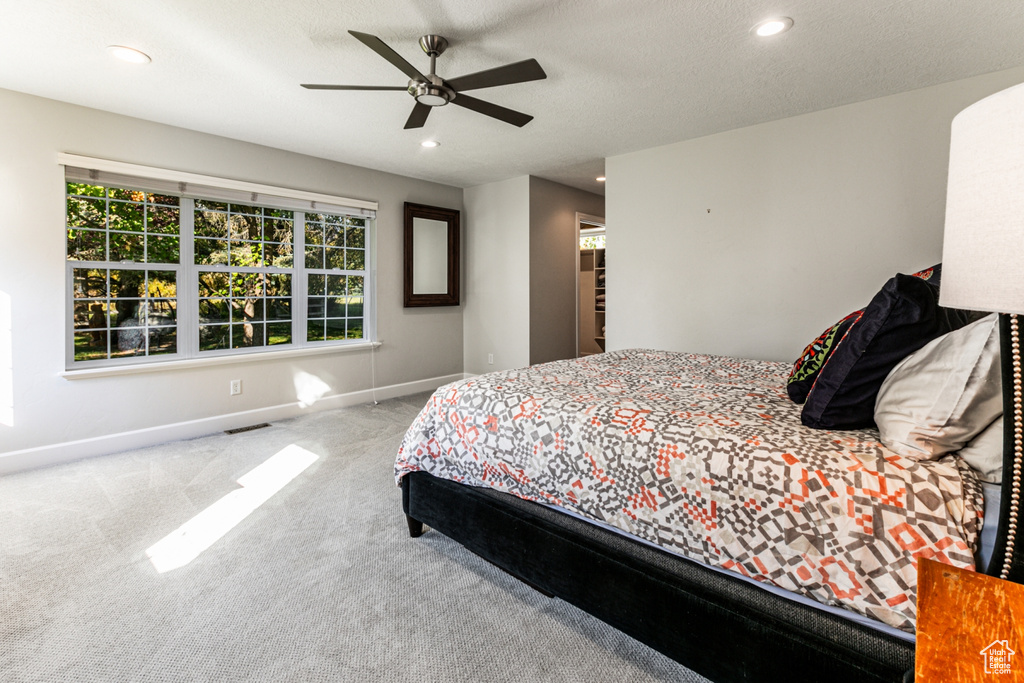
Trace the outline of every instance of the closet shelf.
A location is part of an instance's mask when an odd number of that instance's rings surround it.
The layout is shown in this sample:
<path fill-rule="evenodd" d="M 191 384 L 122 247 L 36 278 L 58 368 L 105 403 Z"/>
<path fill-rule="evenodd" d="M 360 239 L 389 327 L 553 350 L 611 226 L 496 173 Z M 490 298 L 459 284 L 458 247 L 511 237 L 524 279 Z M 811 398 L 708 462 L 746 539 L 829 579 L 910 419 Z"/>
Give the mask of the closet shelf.
<path fill-rule="evenodd" d="M 601 352 L 605 351 L 606 295 L 606 265 L 605 260 L 606 250 L 601 248 L 580 251 L 580 273 L 587 273 L 585 278 L 581 276 L 578 297 L 579 324 L 578 337 L 581 348 L 585 345 L 590 352 Z"/>

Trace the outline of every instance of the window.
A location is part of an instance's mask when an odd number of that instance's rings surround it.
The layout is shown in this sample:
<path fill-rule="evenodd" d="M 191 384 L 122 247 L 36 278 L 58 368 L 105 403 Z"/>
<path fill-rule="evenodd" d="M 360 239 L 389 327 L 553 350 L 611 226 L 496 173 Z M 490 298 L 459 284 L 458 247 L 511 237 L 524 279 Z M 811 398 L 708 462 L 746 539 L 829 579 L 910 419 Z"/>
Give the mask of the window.
<path fill-rule="evenodd" d="M 579 246 L 580 250 L 597 249 L 603 249 L 606 245 L 606 236 L 603 228 L 598 231 L 590 230 L 580 230 L 580 239 Z"/>
<path fill-rule="evenodd" d="M 68 368 L 196 358 L 302 347 L 359 343 L 373 340 L 372 253 L 373 211 L 332 206 L 326 211 L 322 203 L 259 192 L 244 193 L 249 202 L 233 201 L 239 190 L 211 187 L 204 176 L 202 185 L 133 177 L 67 167 L 66 208 L 69 327 Z"/>
<path fill-rule="evenodd" d="M 307 275 L 307 342 L 363 338 L 363 329 L 366 249 L 365 220 L 319 214 L 309 214 L 305 224 L 305 263 Z M 340 270 L 346 274 L 337 274 Z"/>
<path fill-rule="evenodd" d="M 194 260 L 199 269 L 197 275 L 199 294 L 199 348 L 201 352 L 222 349 L 236 349 L 292 343 L 292 302 L 294 211 L 202 200 L 194 202 Z M 216 270 L 203 268 L 212 265 L 227 266 Z"/>
<path fill-rule="evenodd" d="M 143 192 L 67 182 L 67 250 L 73 286 L 73 345 L 75 361 L 103 360 L 133 356 L 153 356 L 177 353 L 177 288 L 180 253 L 179 198 Z"/>

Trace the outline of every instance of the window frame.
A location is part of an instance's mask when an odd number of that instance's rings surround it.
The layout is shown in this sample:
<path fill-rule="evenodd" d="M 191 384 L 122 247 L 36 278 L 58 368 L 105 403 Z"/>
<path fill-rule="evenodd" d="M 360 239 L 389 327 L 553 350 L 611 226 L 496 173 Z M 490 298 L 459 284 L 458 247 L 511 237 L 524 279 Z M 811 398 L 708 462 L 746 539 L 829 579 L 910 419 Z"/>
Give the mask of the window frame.
<path fill-rule="evenodd" d="M 202 180 L 202 189 L 209 190 L 211 177 L 150 169 L 177 178 L 178 191 L 167 190 L 167 179 L 123 175 L 114 181 L 91 171 L 89 181 L 65 173 L 62 184 L 65 275 L 65 370 L 70 373 L 130 366 L 163 366 L 200 361 L 299 352 L 307 348 L 320 350 L 377 344 L 376 317 L 376 203 L 352 200 L 223 179 L 224 189 L 235 197 L 209 196 L 210 192 L 191 191 L 180 177 L 184 175 Z M 75 334 L 75 312 L 74 271 L 82 269 L 172 271 L 176 273 L 176 352 L 86 360 L 75 360 Z M 111 188 L 130 189 L 176 196 L 179 200 L 179 263 L 165 263 L 71 260 L 68 251 L 68 183 L 86 183 Z M 291 342 L 269 345 L 269 328 L 265 328 L 265 344 L 258 346 L 200 351 L 199 276 L 200 272 L 223 272 L 227 274 L 241 272 L 284 273 L 290 276 Z M 228 264 L 195 264 L 195 203 L 199 199 L 292 211 L 292 266 L 232 266 Z M 307 341 L 308 275 L 320 273 L 363 276 L 362 338 Z M 307 214 L 327 214 L 364 220 L 364 269 L 307 269 L 305 258 L 305 227 Z M 62 154 L 64 165 L 71 159 L 77 172 L 82 170 L 81 157 Z M 115 170 L 149 168 L 95 160 L 113 166 Z M 261 190 L 251 193 L 251 201 L 239 200 L 237 194 L 253 188 Z M 336 201 L 350 201 L 361 205 L 351 210 Z M 325 206 L 321 204 L 324 198 L 336 200 Z M 108 224 L 104 229 L 108 239 L 112 229 Z M 113 341 L 108 338 L 108 355 Z M 106 329 L 112 334 L 109 318 Z"/>
<path fill-rule="evenodd" d="M 366 312 L 372 305 L 372 301 L 375 297 L 367 294 L 370 283 L 370 254 L 371 234 L 368 228 L 364 233 L 364 243 L 363 249 L 364 269 L 360 270 L 345 268 L 326 268 L 326 259 L 322 268 L 308 267 L 305 262 L 307 249 L 306 240 L 306 214 L 304 214 L 302 228 L 302 253 L 304 272 L 301 283 L 304 303 L 302 314 L 302 330 L 307 346 L 329 346 L 340 341 L 328 339 L 308 341 L 310 295 L 308 289 L 310 276 L 321 275 L 325 278 L 325 290 L 323 295 L 315 295 L 323 298 L 325 302 L 332 297 L 327 292 L 327 280 L 328 276 L 363 277 L 363 324 L 364 334 L 361 340 L 370 341 L 377 341 L 375 336 L 371 339 L 367 337 L 366 327 L 369 323 Z M 346 224 L 344 245 L 340 248 L 344 251 L 347 267 L 348 237 L 348 227 Z M 325 243 L 317 246 L 325 250 L 326 257 L 326 249 L 338 249 L 336 245 L 330 247 Z M 326 315 L 313 319 L 328 321 L 333 318 Z M 346 292 L 345 297 L 352 296 Z M 346 327 L 348 318 L 346 310 Z M 322 221 L 312 221 L 318 223 Z"/>
<path fill-rule="evenodd" d="M 190 302 L 195 305 L 195 312 L 189 317 L 188 322 L 193 327 L 189 331 L 187 352 L 190 358 L 203 358 L 265 352 L 296 347 L 296 318 L 302 306 L 296 307 L 295 283 L 300 265 L 295 261 L 296 253 L 296 244 L 300 239 L 298 232 L 301 222 L 301 212 L 293 210 L 292 223 L 292 232 L 293 266 L 289 268 L 270 266 L 233 266 L 229 264 L 195 264 L 195 214 L 197 209 L 194 202 L 200 198 L 182 197 L 182 202 L 188 200 L 191 207 L 189 214 L 189 237 L 188 242 L 191 253 L 190 260 L 191 268 L 187 272 Z M 206 272 L 218 272 L 226 274 L 230 282 L 232 273 L 288 274 L 292 280 L 290 289 L 291 309 L 292 341 L 288 344 L 272 345 L 268 343 L 259 346 L 204 350 L 200 348 L 200 329 L 202 325 L 199 319 L 199 311 L 202 298 L 199 294 L 199 274 Z M 262 209 L 273 208 L 264 204 L 258 207 Z M 228 243 L 232 242 L 228 227 Z M 228 328 L 234 324 L 229 319 Z M 228 308 L 229 316 L 231 311 L 229 303 Z M 267 322 L 264 317 L 263 325 Z"/>

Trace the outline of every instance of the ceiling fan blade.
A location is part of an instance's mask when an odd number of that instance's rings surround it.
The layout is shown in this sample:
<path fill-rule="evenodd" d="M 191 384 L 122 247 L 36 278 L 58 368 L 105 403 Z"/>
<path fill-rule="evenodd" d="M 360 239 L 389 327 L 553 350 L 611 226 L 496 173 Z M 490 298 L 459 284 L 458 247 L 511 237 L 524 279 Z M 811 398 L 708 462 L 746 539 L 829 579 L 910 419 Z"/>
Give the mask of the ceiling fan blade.
<path fill-rule="evenodd" d="M 432 108 L 430 106 L 417 102 L 414 107 L 403 129 L 408 129 L 419 128 L 423 126 Z"/>
<path fill-rule="evenodd" d="M 301 84 L 301 87 L 313 90 L 338 90 L 371 91 L 405 91 L 408 89 L 403 86 L 373 86 L 351 85 L 310 84 Z"/>
<path fill-rule="evenodd" d="M 447 85 L 458 92 L 537 80 L 546 79 L 546 74 L 534 58 L 462 76 L 446 81 Z"/>
<path fill-rule="evenodd" d="M 465 95 L 459 94 L 449 102 L 516 126 L 521 127 L 530 122 L 535 117 Z"/>
<path fill-rule="evenodd" d="M 425 82 L 428 80 L 419 71 L 380 39 L 375 36 L 350 30 L 349 33 L 399 69 L 411 79 Z"/>

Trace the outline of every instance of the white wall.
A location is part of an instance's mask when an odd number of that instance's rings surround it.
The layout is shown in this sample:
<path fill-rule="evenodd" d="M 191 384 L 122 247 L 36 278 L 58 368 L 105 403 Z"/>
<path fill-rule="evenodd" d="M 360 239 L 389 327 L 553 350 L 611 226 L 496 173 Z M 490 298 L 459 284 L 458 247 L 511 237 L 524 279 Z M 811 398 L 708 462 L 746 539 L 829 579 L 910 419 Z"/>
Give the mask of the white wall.
<path fill-rule="evenodd" d="M 64 369 L 65 264 L 63 170 L 55 161 L 61 151 L 153 166 L 378 201 L 377 238 L 378 332 L 385 344 L 375 353 L 378 386 L 421 382 L 404 388 L 410 391 L 426 387 L 434 379 L 463 374 L 462 313 L 460 306 L 410 310 L 402 308 L 402 225 L 404 201 L 462 209 L 462 189 L 384 173 L 11 92 L 0 90 L 0 304 L 0 318 L 9 304 L 11 343 L 0 348 L 0 405 L 0 426 L 0 452 L 18 457 L 0 460 L 0 471 L 16 459 L 19 467 L 61 459 L 63 451 L 85 453 L 164 440 L 168 435 L 187 436 L 278 414 L 267 407 L 288 406 L 297 401 L 297 383 L 322 382 L 320 404 L 370 388 L 369 351 L 263 362 L 258 360 L 214 368 L 70 381 L 59 376 Z M 243 379 L 244 394 L 229 398 L 228 382 Z M 107 435 L 135 433 L 130 439 L 103 439 Z M 55 449 L 48 446 L 82 440 L 88 441 Z M 174 429 L 153 429 L 163 425 L 179 425 Z M 229 418 L 210 421 L 211 415 Z"/>
<path fill-rule="evenodd" d="M 604 197 L 540 178 L 530 177 L 529 209 L 530 213 L 529 255 L 530 321 L 530 352 L 529 363 L 533 364 L 575 357 L 577 329 L 576 318 L 577 294 L 576 288 L 579 246 L 576 225 L 576 213 L 583 213 L 596 216 L 604 216 Z"/>
<path fill-rule="evenodd" d="M 642 347 L 792 361 L 811 339 L 840 317 L 861 306 L 896 272 L 912 272 L 940 261 L 950 123 L 954 115 L 974 101 L 1024 80 L 1023 67 L 611 158 L 606 160 L 606 208 L 608 251 L 615 254 L 608 264 L 608 350 Z"/>
<path fill-rule="evenodd" d="M 529 234 L 530 226 L 529 203 L 529 176 L 515 178 L 466 189 L 464 195 L 466 226 L 464 230 L 464 368 L 466 373 L 476 374 L 528 365 L 530 360 L 529 313 Z M 488 353 L 494 355 L 494 365 L 487 363 Z"/>

